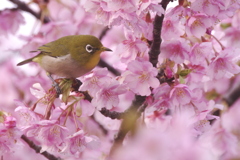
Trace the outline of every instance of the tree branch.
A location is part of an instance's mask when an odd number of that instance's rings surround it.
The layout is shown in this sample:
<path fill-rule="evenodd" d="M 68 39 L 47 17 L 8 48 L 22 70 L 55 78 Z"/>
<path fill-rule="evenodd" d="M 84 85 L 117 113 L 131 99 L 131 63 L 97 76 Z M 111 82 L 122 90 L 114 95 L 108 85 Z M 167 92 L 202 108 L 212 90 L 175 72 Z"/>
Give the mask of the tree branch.
<path fill-rule="evenodd" d="M 149 54 L 149 61 L 154 65 L 152 66 L 156 67 L 158 61 L 158 57 L 160 53 L 160 46 L 162 41 L 161 37 L 162 23 L 163 25 L 164 14 L 163 14 L 160 16 L 156 15 L 153 23 L 153 39 L 152 43 L 150 47 L 150 50 L 148 54 Z M 161 0 L 163 1 L 159 4 L 162 5 L 162 6 L 165 11 L 168 4 L 171 0 Z"/>
<path fill-rule="evenodd" d="M 50 160 L 63 160 L 61 159 L 62 158 L 56 157 L 53 155 L 45 151 L 41 153 L 40 153 L 41 149 L 41 147 L 36 145 L 37 144 L 35 144 L 29 139 L 24 135 L 22 135 L 21 138 L 23 140 L 29 145 L 29 147 L 36 151 L 36 153 L 39 153 L 41 154 L 45 157 Z"/>
<path fill-rule="evenodd" d="M 121 112 L 111 111 L 107 110 L 109 109 L 103 108 L 100 110 L 100 113 L 106 117 L 108 117 L 112 119 L 119 119 L 117 120 L 123 119 L 125 112 Z"/>
<path fill-rule="evenodd" d="M 122 75 L 121 74 L 121 73 L 110 65 L 106 62 L 103 60 L 101 58 L 98 65 L 101 67 L 105 67 L 112 73 L 116 76 Z"/>
<path fill-rule="evenodd" d="M 237 86 L 231 89 L 230 90 L 224 97 L 223 100 L 227 103 L 228 107 L 230 107 L 239 99 L 240 95 L 240 82 Z"/>

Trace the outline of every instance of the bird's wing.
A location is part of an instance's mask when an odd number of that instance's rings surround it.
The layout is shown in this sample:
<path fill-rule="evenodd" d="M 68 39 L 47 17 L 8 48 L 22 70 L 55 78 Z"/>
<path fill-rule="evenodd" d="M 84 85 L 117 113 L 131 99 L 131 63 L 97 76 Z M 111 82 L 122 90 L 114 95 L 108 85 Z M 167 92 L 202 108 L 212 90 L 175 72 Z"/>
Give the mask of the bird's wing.
<path fill-rule="evenodd" d="M 70 52 L 67 44 L 59 43 L 57 44 L 53 42 L 49 42 L 51 43 L 48 43 L 38 48 L 38 52 L 39 51 L 43 54 L 48 55 L 54 57 L 59 57 L 69 54 L 69 52 Z"/>

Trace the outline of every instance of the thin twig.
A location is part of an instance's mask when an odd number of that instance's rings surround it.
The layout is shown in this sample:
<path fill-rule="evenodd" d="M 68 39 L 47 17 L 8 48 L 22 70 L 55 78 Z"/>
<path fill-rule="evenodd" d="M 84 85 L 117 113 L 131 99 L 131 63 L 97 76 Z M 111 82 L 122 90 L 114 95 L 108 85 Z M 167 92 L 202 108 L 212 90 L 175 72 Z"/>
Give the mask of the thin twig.
<path fill-rule="evenodd" d="M 110 28 L 106 26 L 102 31 L 99 37 L 99 40 L 102 40 L 103 38 L 110 29 Z"/>
<path fill-rule="evenodd" d="M 98 65 L 101 67 L 105 67 L 112 73 L 116 76 L 122 75 L 121 74 L 121 73 L 110 65 L 106 62 L 103 60 L 101 58 Z"/>
<path fill-rule="evenodd" d="M 45 157 L 50 160 L 62 160 L 61 158 L 57 157 L 55 157 L 55 156 L 51 154 L 46 151 L 40 153 L 41 150 L 41 147 L 36 145 L 37 144 L 33 144 L 35 143 L 29 139 L 24 135 L 22 135 L 21 138 L 23 140 L 29 145 L 29 147 L 36 151 L 36 153 L 39 153 L 43 155 Z"/>

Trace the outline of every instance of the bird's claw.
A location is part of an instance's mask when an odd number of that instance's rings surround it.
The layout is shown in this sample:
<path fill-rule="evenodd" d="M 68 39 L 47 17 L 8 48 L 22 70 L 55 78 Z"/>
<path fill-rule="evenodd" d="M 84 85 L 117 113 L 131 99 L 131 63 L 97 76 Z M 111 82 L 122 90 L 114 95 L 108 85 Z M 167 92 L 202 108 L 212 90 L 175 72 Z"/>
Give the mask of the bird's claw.
<path fill-rule="evenodd" d="M 62 92 L 59 85 L 57 85 L 59 84 L 54 81 L 55 82 L 51 85 L 55 88 L 57 95 L 58 98 L 59 96 Z"/>

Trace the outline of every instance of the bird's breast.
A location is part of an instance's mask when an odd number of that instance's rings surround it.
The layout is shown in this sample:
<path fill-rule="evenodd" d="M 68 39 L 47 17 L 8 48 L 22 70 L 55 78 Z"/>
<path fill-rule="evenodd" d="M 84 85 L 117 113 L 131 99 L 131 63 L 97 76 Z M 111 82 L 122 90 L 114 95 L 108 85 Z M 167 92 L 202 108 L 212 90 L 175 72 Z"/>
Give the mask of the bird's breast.
<path fill-rule="evenodd" d="M 79 63 L 72 58 L 70 54 L 67 55 L 59 57 L 53 57 L 46 55 L 43 56 L 40 63 L 39 63 L 43 69 L 50 73 L 61 77 L 68 78 L 76 78 L 81 76 L 85 74 L 94 68 L 93 64 L 89 65 L 89 63 L 86 68 L 85 65 Z"/>

